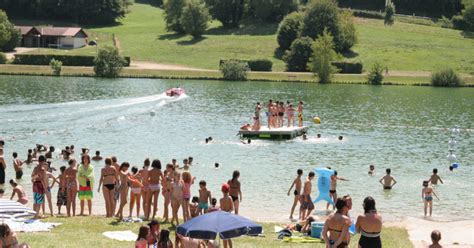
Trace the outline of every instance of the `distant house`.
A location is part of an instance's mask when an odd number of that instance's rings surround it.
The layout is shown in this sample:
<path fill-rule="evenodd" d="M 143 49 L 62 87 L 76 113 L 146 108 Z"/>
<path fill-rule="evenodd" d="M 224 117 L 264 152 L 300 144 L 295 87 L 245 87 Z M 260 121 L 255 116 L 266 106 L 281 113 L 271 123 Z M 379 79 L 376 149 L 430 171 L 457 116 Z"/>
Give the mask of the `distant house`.
<path fill-rule="evenodd" d="M 87 40 L 86 40 L 88 36 L 82 28 L 74 27 L 44 27 L 22 26 L 14 26 L 21 31 L 22 38 L 21 39 L 20 46 L 25 47 L 38 47 L 61 48 L 79 48 L 84 46 L 87 44 Z"/>

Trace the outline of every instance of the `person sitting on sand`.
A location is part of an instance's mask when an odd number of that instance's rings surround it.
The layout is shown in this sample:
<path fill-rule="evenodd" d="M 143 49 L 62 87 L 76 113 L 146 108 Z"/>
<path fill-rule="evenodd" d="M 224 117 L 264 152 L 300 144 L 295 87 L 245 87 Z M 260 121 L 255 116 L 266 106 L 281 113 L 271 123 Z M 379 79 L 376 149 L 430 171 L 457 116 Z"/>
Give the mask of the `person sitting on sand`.
<path fill-rule="evenodd" d="M 312 210 L 314 209 L 314 205 L 310 195 L 311 195 L 312 189 L 312 181 L 315 177 L 315 173 L 311 171 L 312 172 L 309 172 L 308 176 L 304 185 L 303 192 L 301 196 L 300 217 L 300 219 L 304 219 L 311 215 Z"/>
<path fill-rule="evenodd" d="M 383 189 L 386 190 L 391 190 L 392 188 L 397 182 L 390 174 L 391 174 L 391 170 L 392 169 L 388 168 L 386 170 L 386 175 L 382 177 L 379 181 L 383 186 Z M 383 184 L 382 182 L 383 180 Z"/>
<path fill-rule="evenodd" d="M 172 242 L 169 237 L 169 235 L 170 233 L 168 229 L 162 229 L 160 232 L 160 237 L 156 247 L 159 248 L 172 248 L 174 247 Z"/>
<path fill-rule="evenodd" d="M 7 248 L 14 248 L 19 247 L 16 235 L 10 228 L 6 223 L 2 223 L 1 225 L 0 223 L 0 243 L 2 248 L 4 247 Z"/>
<path fill-rule="evenodd" d="M 208 210 L 208 213 L 218 211 L 219 209 L 219 207 L 217 207 L 217 200 L 216 198 L 212 198 L 211 201 L 211 205 Z"/>
<path fill-rule="evenodd" d="M 444 247 L 438 242 L 441 240 L 441 235 L 440 231 L 436 230 L 434 230 L 433 232 L 432 230 L 431 236 L 432 244 L 427 247 L 430 248 L 440 248 Z"/>
<path fill-rule="evenodd" d="M 311 224 L 316 221 L 315 220 L 312 216 L 310 216 L 304 220 L 299 220 L 301 221 L 295 224 L 290 224 L 286 225 L 285 229 L 292 231 L 296 231 L 309 236 L 311 235 Z"/>
<path fill-rule="evenodd" d="M 302 169 L 298 169 L 297 172 L 297 176 L 294 180 L 287 193 L 288 196 L 290 196 L 290 191 L 291 191 L 293 187 L 295 187 L 294 194 L 294 199 L 290 214 L 290 219 L 293 219 L 293 214 L 297 204 L 300 202 L 300 198 L 302 186 L 302 182 L 301 178 L 303 174 L 303 170 Z M 298 214 L 301 215 L 301 214 L 302 213 Z"/>
<path fill-rule="evenodd" d="M 199 215 L 198 208 L 199 201 L 199 197 L 195 196 L 193 196 L 193 197 L 190 204 L 189 203 L 189 208 L 190 218 L 193 218 L 198 216 Z"/>
<path fill-rule="evenodd" d="M 10 200 L 14 200 L 13 199 L 16 194 L 18 197 L 17 203 L 18 202 L 22 204 L 25 205 L 28 203 L 28 199 L 26 194 L 22 186 L 17 183 L 14 179 L 10 179 L 10 184 L 13 188 L 12 194 L 10 198 Z"/>
<path fill-rule="evenodd" d="M 369 168 L 368 175 L 370 176 L 374 176 L 375 174 L 375 166 L 374 165 L 370 165 Z"/>
<path fill-rule="evenodd" d="M 136 241 L 135 242 L 135 248 L 147 248 L 148 246 L 147 238 L 149 234 L 150 230 L 150 228 L 146 225 L 142 225 L 139 229 L 139 233 Z"/>
<path fill-rule="evenodd" d="M 360 248 L 381 248 L 382 246 L 380 235 L 382 228 L 382 218 L 377 212 L 375 205 L 375 200 L 369 196 L 365 198 L 363 203 L 364 213 L 363 215 L 358 216 L 355 226 L 356 228 L 356 232 L 361 233 L 361 236 L 358 244 Z"/>
<path fill-rule="evenodd" d="M 337 198 L 337 194 L 336 190 L 337 186 L 337 180 L 346 181 L 350 181 L 344 178 L 340 177 L 337 176 L 337 172 L 335 169 L 333 175 L 331 175 L 330 180 L 331 178 L 331 183 L 329 193 L 331 197 L 332 197 L 334 202 L 335 202 Z M 329 207 L 329 203 L 327 203 L 326 209 L 330 208 Z M 333 209 L 335 209 L 335 207 L 333 204 Z"/>
<path fill-rule="evenodd" d="M 443 182 L 441 178 L 440 178 L 438 174 L 437 176 L 438 170 L 439 169 L 435 168 L 433 169 L 433 173 L 432 175 L 428 181 L 431 182 L 432 185 L 437 185 L 439 180 L 440 181 L 442 185 L 443 183 Z"/>
<path fill-rule="evenodd" d="M 429 206 L 429 216 L 432 216 L 432 208 L 433 194 L 439 200 L 438 196 L 436 194 L 432 188 L 432 187 L 429 186 L 429 182 L 427 181 L 423 181 L 422 198 L 422 199 L 424 203 L 424 216 L 427 216 L 427 209 Z"/>
<path fill-rule="evenodd" d="M 342 198 L 338 198 L 336 201 L 336 207 L 337 211 L 333 214 L 329 215 L 324 224 L 324 226 L 321 234 L 328 247 L 346 248 L 349 244 L 350 240 L 350 234 L 348 230 L 351 224 L 351 219 L 345 215 L 343 213 L 347 207 L 345 200 Z"/>
<path fill-rule="evenodd" d="M 95 153 L 95 156 L 93 157 L 92 158 L 93 161 L 100 161 L 104 158 L 100 155 L 100 151 L 97 150 Z"/>

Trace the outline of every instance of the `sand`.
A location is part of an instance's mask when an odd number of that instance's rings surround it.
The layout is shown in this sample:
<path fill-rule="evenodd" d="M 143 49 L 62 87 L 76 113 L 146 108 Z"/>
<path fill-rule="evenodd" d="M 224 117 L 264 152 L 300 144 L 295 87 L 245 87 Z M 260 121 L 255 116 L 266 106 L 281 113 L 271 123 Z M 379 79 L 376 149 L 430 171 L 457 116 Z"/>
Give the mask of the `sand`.
<path fill-rule="evenodd" d="M 428 219 L 422 219 L 410 217 L 407 217 L 400 222 L 385 223 L 385 226 L 392 226 L 401 227 L 407 229 L 409 236 L 409 238 L 412 242 L 415 248 L 424 248 L 431 244 L 430 234 L 434 230 L 439 230 L 442 235 L 441 244 L 445 247 L 468 248 L 474 247 L 474 220 L 446 222 L 439 222 Z"/>

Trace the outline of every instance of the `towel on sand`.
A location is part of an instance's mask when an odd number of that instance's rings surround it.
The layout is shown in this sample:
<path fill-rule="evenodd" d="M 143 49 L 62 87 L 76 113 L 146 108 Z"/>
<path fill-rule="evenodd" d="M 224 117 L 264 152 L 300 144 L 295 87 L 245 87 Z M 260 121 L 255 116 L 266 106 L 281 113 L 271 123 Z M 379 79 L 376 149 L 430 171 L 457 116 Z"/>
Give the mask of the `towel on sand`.
<path fill-rule="evenodd" d="M 39 220 L 14 221 L 10 220 L 4 220 L 3 224 L 4 223 L 8 224 L 9 227 L 15 232 L 46 232 L 57 226 L 61 225 L 61 223 L 48 223 L 42 222 Z"/>
<path fill-rule="evenodd" d="M 308 237 L 284 237 L 283 240 L 283 242 L 294 243 L 323 243 L 325 242 L 320 239 Z"/>
<path fill-rule="evenodd" d="M 138 235 L 134 233 L 130 230 L 126 230 L 128 231 L 112 231 L 104 232 L 103 235 L 111 239 L 117 240 L 120 241 L 136 241 L 138 236 Z"/>

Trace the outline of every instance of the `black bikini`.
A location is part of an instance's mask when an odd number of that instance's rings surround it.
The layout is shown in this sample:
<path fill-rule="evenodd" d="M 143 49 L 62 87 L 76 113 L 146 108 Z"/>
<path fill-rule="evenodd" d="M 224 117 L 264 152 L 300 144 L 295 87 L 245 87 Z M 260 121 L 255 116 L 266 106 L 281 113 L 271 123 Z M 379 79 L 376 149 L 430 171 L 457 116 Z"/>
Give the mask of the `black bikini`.
<path fill-rule="evenodd" d="M 361 229 L 361 236 L 359 242 L 359 246 L 362 248 L 381 248 L 382 246 L 380 236 L 380 232 L 375 232 L 369 233 L 371 232 L 365 232 L 365 231 Z"/>
<path fill-rule="evenodd" d="M 104 184 L 103 186 L 107 188 L 109 190 L 113 190 L 115 186 L 114 184 Z"/>

